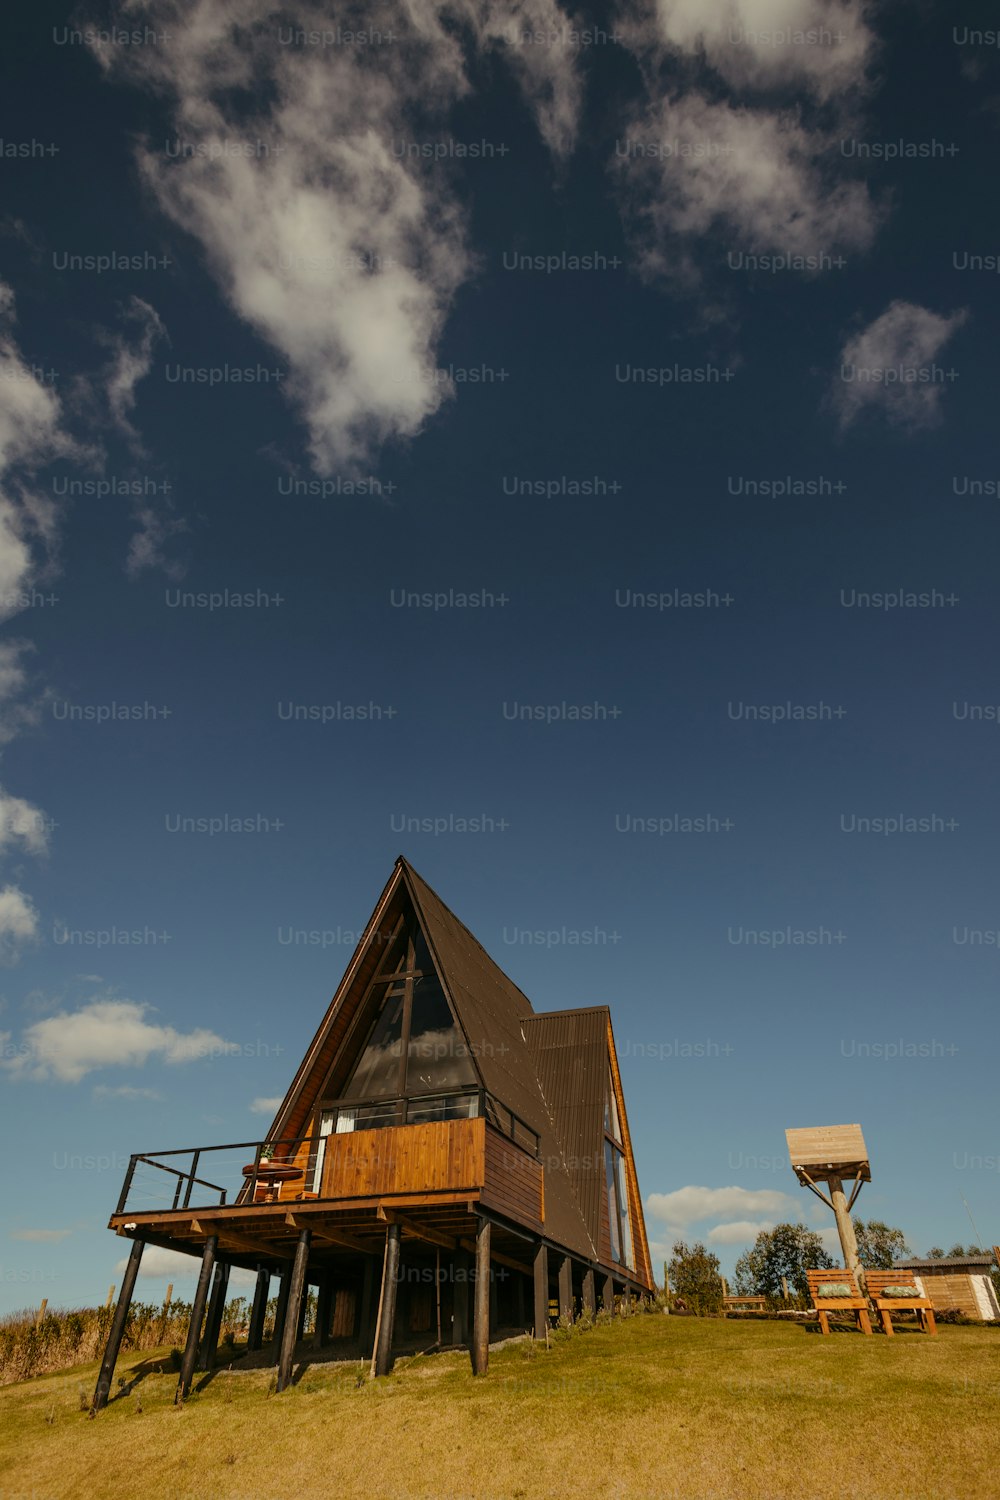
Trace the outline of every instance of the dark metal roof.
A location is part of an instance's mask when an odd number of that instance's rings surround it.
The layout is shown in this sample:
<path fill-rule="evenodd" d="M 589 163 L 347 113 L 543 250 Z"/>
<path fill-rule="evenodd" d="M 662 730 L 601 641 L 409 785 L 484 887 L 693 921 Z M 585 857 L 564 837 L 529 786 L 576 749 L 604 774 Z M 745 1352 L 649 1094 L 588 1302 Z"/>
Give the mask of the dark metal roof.
<path fill-rule="evenodd" d="M 987 1253 L 975 1256 L 945 1257 L 932 1257 L 894 1262 L 894 1268 L 905 1269 L 928 1269 L 951 1268 L 958 1269 L 989 1268 L 994 1264 L 993 1256 Z"/>
<path fill-rule="evenodd" d="M 439 972 L 470 1046 L 485 1087 L 539 1134 L 544 1173 L 546 1236 L 589 1260 L 599 1256 L 565 1162 L 566 1143 L 560 1139 L 555 1114 L 542 1091 L 522 1025 L 534 1014 L 529 1000 L 494 962 L 471 933 L 402 857 L 399 864 Z"/>
<path fill-rule="evenodd" d="M 604 1182 L 603 1143 L 603 1116 L 609 1072 L 608 1045 L 609 1008 L 593 1007 L 584 1010 L 530 1015 L 522 1022 L 533 1065 L 544 1097 L 552 1113 L 564 1148 L 567 1170 L 593 1243 L 600 1246 L 601 1210 Z"/>

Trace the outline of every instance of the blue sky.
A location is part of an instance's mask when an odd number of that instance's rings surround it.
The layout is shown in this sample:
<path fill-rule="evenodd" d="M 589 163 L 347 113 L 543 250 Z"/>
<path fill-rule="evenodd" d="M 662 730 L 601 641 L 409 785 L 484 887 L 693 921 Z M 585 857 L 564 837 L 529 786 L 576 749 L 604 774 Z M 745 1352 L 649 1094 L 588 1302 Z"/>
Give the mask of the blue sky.
<path fill-rule="evenodd" d="M 975 8 L 865 6 L 858 0 L 740 0 L 581 10 L 574 19 L 553 0 L 414 6 L 405 26 L 392 6 L 271 8 L 151 2 L 118 13 L 41 4 L 4 22 L 0 243 L 0 787 L 0 1088 L 15 1181 L 0 1242 L 2 1306 L 102 1298 L 122 1255 L 105 1228 L 129 1153 L 256 1138 L 289 1082 L 398 853 L 404 853 L 540 1008 L 611 1004 L 655 1259 L 680 1235 L 707 1240 L 728 1269 L 759 1228 L 790 1217 L 829 1227 L 784 1160 L 786 1126 L 860 1121 L 874 1168 L 857 1208 L 903 1227 L 914 1251 L 974 1238 L 965 1200 L 987 1245 L 1000 1230 L 994 1045 L 1000 936 L 995 880 L 998 738 L 995 389 L 997 224 L 998 55 Z M 147 1295 L 182 1276 L 150 1256 Z"/>

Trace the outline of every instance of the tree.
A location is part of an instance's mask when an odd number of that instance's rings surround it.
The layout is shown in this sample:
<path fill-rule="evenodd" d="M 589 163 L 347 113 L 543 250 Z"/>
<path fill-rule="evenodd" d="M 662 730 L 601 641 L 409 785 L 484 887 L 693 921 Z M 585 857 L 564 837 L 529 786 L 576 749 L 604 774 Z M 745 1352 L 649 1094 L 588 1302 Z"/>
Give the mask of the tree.
<path fill-rule="evenodd" d="M 756 1294 L 777 1297 L 782 1295 L 781 1281 L 784 1276 L 796 1293 L 804 1296 L 809 1291 L 805 1274 L 807 1269 L 827 1269 L 835 1263 L 825 1251 L 819 1234 L 803 1224 L 778 1224 L 773 1230 L 760 1232 L 753 1247 L 744 1252 L 736 1263 L 734 1283 L 737 1291 L 744 1295 Z"/>
<path fill-rule="evenodd" d="M 944 1257 L 944 1252 L 942 1248 L 937 1246 L 933 1246 L 928 1250 L 926 1258 L 929 1259 L 939 1259 Z"/>
<path fill-rule="evenodd" d="M 721 1311 L 723 1296 L 719 1258 L 707 1251 L 703 1243 L 699 1242 L 690 1247 L 683 1241 L 674 1242 L 672 1257 L 669 1263 L 668 1272 L 671 1290 L 675 1297 L 681 1298 L 688 1310 L 701 1314 Z"/>
<path fill-rule="evenodd" d="M 853 1222 L 861 1265 L 867 1269 L 891 1269 L 896 1260 L 912 1253 L 901 1230 L 888 1226 L 883 1221 L 871 1220 L 866 1222 L 856 1217 Z"/>

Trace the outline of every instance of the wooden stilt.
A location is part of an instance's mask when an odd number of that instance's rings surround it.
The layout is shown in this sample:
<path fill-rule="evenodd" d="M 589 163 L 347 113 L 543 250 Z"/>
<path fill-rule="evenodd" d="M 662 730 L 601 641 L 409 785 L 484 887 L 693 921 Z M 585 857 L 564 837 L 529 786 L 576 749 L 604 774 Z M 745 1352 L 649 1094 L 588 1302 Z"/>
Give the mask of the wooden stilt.
<path fill-rule="evenodd" d="M 175 1404 L 181 1404 L 190 1391 L 198 1348 L 202 1322 L 205 1311 L 217 1247 L 218 1237 L 214 1234 L 208 1236 L 205 1243 L 200 1271 L 189 1323 L 185 1348 L 177 1387 L 175 1393 Z"/>
<path fill-rule="evenodd" d="M 605 1310 L 613 1312 L 614 1308 L 614 1296 L 613 1279 L 610 1275 L 606 1275 L 603 1280 L 602 1291 L 602 1305 Z"/>
<path fill-rule="evenodd" d="M 247 1348 L 248 1353 L 258 1351 L 262 1347 L 264 1326 L 270 1286 L 270 1272 L 264 1267 L 258 1267 L 257 1280 L 249 1323 Z"/>
<path fill-rule="evenodd" d="M 372 1374 L 377 1377 L 388 1373 L 391 1366 L 391 1352 L 398 1280 L 400 1245 L 400 1226 L 393 1221 L 387 1225 L 385 1250 L 372 1370 Z"/>
<path fill-rule="evenodd" d="M 117 1306 L 109 1334 L 92 1402 L 91 1413 L 95 1414 L 106 1406 L 108 1400 L 115 1367 L 126 1324 L 129 1308 L 144 1247 L 144 1241 L 134 1239 L 131 1249 Z"/>
<path fill-rule="evenodd" d="M 358 1333 L 361 1357 L 367 1359 L 372 1357 L 374 1342 L 373 1292 L 376 1261 L 373 1256 L 367 1255 L 364 1260 L 358 1324 Z"/>
<path fill-rule="evenodd" d="M 312 1345 L 319 1350 L 328 1342 L 335 1287 L 332 1272 L 327 1272 L 320 1279 L 317 1296 L 316 1321 Z"/>
<path fill-rule="evenodd" d="M 534 1336 L 537 1341 L 543 1339 L 548 1328 L 548 1304 L 549 1300 L 548 1251 L 544 1243 L 540 1241 L 535 1250 L 533 1268 L 533 1302 Z"/>
<path fill-rule="evenodd" d="M 306 1282 L 307 1268 L 312 1230 L 304 1227 L 300 1232 L 289 1280 L 289 1293 L 279 1352 L 277 1380 L 277 1393 L 283 1391 L 289 1383 Z"/>
<path fill-rule="evenodd" d="M 275 1353 L 275 1361 L 280 1350 L 286 1320 L 291 1280 L 291 1267 L 286 1265 L 282 1272 L 276 1304 L 275 1320 L 272 1338 L 272 1347 Z"/>
<path fill-rule="evenodd" d="M 473 1336 L 472 1345 L 472 1369 L 474 1375 L 485 1375 L 488 1369 L 490 1324 L 490 1255 L 491 1225 L 489 1219 L 479 1218 L 476 1239 L 476 1269 Z"/>
<path fill-rule="evenodd" d="M 584 1309 L 593 1317 L 596 1312 L 595 1279 L 593 1268 L 588 1268 L 584 1275 L 582 1287 Z"/>
<path fill-rule="evenodd" d="M 574 1301 L 572 1289 L 572 1261 L 568 1255 L 563 1255 L 560 1261 L 558 1276 L 558 1294 L 560 1315 L 567 1320 L 572 1320 L 574 1312 Z"/>
<path fill-rule="evenodd" d="M 840 1238 L 845 1257 L 845 1266 L 853 1272 L 858 1286 L 863 1296 L 867 1294 L 864 1271 L 860 1263 L 855 1232 L 841 1178 L 830 1175 L 827 1180 L 830 1192 L 830 1199 L 836 1219 Z"/>
<path fill-rule="evenodd" d="M 471 1284 L 469 1274 L 469 1256 L 467 1251 L 459 1249 L 454 1252 L 453 1266 L 454 1270 L 453 1291 L 453 1318 L 452 1343 L 459 1346 L 468 1344 L 470 1322 L 469 1309 Z"/>
<path fill-rule="evenodd" d="M 201 1370 L 210 1370 L 213 1365 L 223 1318 L 230 1271 L 229 1264 L 220 1260 L 216 1262 L 202 1342 L 196 1367 Z"/>

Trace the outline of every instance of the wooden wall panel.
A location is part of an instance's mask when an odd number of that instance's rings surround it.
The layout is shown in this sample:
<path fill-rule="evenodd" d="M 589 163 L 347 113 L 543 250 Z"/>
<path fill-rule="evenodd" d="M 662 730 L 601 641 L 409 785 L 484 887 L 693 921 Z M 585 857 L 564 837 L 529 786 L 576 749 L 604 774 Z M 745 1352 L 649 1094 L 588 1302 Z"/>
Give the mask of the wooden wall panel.
<path fill-rule="evenodd" d="M 490 1127 L 486 1129 L 485 1152 L 485 1173 L 481 1197 L 484 1204 L 516 1222 L 539 1232 L 543 1226 L 542 1168 L 539 1162 L 514 1145 L 499 1132 Z"/>
<path fill-rule="evenodd" d="M 334 1199 L 441 1191 L 478 1191 L 484 1179 L 484 1120 L 463 1118 L 328 1136 L 323 1170 L 322 1197 Z"/>

